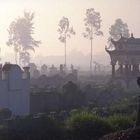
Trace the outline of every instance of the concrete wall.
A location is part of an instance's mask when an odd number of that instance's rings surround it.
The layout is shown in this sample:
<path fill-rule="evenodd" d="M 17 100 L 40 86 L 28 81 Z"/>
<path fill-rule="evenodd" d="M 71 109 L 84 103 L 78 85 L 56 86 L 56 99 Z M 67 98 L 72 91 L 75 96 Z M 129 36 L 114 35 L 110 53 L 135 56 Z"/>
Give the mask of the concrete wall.
<path fill-rule="evenodd" d="M 4 79 L 0 79 L 0 108 L 8 108 L 12 111 L 13 115 L 28 115 L 30 112 L 30 81 L 29 77 L 25 79 L 22 78 L 23 71 L 21 69 L 18 65 L 7 64 L 12 66 L 10 68 L 10 69 L 5 72 L 2 73 L 8 75 L 6 76 L 1 76 L 5 78 Z"/>

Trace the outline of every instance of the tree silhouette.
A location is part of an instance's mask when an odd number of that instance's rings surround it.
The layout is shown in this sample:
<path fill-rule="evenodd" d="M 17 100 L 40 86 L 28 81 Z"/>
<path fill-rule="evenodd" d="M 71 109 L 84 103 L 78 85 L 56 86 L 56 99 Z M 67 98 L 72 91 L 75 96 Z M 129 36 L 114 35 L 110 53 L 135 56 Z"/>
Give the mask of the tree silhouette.
<path fill-rule="evenodd" d="M 36 41 L 32 36 L 34 33 L 34 29 L 33 25 L 34 25 L 33 21 L 34 17 L 34 13 L 32 13 L 24 11 L 24 16 L 16 19 L 11 23 L 8 30 L 9 36 L 7 43 L 8 46 L 12 46 L 14 47 L 15 55 L 15 61 L 17 64 L 17 59 L 19 54 L 19 60 L 21 60 L 22 61 L 24 65 L 30 61 L 30 55 L 29 50 L 35 51 L 34 47 L 39 47 L 40 41 Z"/>
<path fill-rule="evenodd" d="M 65 17 L 63 17 L 59 22 L 58 26 L 59 26 L 58 30 L 57 30 L 59 33 L 60 34 L 59 39 L 63 44 L 64 42 L 65 52 L 65 62 L 64 63 L 66 68 L 67 59 L 66 58 L 66 52 L 67 42 L 67 38 L 70 38 L 72 36 L 70 35 L 75 35 L 76 34 L 73 28 L 74 27 L 70 27 L 69 19 Z"/>
<path fill-rule="evenodd" d="M 116 41 L 120 39 L 121 36 L 128 38 L 130 36 L 129 32 L 128 25 L 121 20 L 123 19 L 118 18 L 120 19 L 116 19 L 114 24 L 112 25 L 111 26 L 109 29 L 110 38 L 109 36 L 108 41 L 110 44 L 109 48 L 112 48 L 112 43 L 109 41 L 112 39 Z"/>
<path fill-rule="evenodd" d="M 48 68 L 46 64 L 43 64 L 41 67 L 41 74 L 43 75 L 47 75 L 47 70 Z"/>
<path fill-rule="evenodd" d="M 92 60 L 93 62 L 92 58 L 93 59 L 92 53 L 93 49 L 93 36 L 96 35 L 96 36 L 103 35 L 103 33 L 104 32 L 100 31 L 101 25 L 101 20 L 102 22 L 100 15 L 100 13 L 95 11 L 94 8 L 89 8 L 91 9 L 87 9 L 86 12 L 86 18 L 84 18 L 85 26 L 85 33 L 83 33 L 84 37 L 89 39 L 91 42 L 91 50 L 90 65 L 90 72 L 92 72 Z"/>
<path fill-rule="evenodd" d="M 71 109 L 80 107 L 80 106 L 85 104 L 85 94 L 81 91 L 79 86 L 73 82 L 71 81 L 68 82 L 64 85 L 63 85 L 62 89 L 63 87 L 63 105 L 67 110 L 71 110 Z"/>
<path fill-rule="evenodd" d="M 28 66 L 30 67 L 30 71 L 31 79 L 33 77 L 34 71 L 38 70 L 37 69 L 37 67 L 35 63 L 29 63 Z"/>

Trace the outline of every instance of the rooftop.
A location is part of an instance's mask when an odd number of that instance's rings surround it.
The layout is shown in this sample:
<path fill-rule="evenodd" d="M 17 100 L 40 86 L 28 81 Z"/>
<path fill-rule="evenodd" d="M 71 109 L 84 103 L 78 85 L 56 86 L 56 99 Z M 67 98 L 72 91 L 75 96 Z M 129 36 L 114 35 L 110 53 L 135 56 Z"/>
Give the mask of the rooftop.
<path fill-rule="evenodd" d="M 112 39 L 111 40 L 112 43 L 114 44 L 121 43 L 134 44 L 140 44 L 140 38 L 135 38 L 133 35 L 132 33 L 130 38 L 123 37 L 121 34 L 121 38 L 117 41 L 116 41 Z"/>

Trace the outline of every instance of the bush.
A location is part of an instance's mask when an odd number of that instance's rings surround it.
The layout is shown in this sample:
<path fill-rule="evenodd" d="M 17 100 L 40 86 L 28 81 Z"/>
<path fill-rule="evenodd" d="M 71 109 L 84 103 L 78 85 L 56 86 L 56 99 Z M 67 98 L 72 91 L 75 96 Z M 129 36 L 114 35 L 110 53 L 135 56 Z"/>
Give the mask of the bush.
<path fill-rule="evenodd" d="M 133 119 L 125 115 L 114 115 L 109 117 L 108 116 L 107 120 L 110 125 L 111 125 L 115 132 L 116 131 L 125 130 L 125 129 L 132 128 L 134 124 L 133 120 L 131 120 Z"/>
<path fill-rule="evenodd" d="M 12 113 L 8 108 L 3 108 L 1 109 L 0 110 L 0 120 L 7 119 L 11 117 Z"/>
<path fill-rule="evenodd" d="M 72 140 L 89 140 L 93 139 L 95 140 L 99 138 L 105 134 L 106 134 L 112 131 L 112 129 L 108 122 L 104 120 L 104 119 L 100 117 L 95 114 L 88 112 L 79 112 L 81 113 L 76 113 L 69 117 L 66 121 L 66 125 L 69 132 L 69 136 L 67 137 L 71 137 Z"/>
<path fill-rule="evenodd" d="M 32 118 L 20 119 L 12 120 L 9 122 L 8 123 L 8 127 L 1 130 L 0 133 L 0 139 L 3 140 L 44 140 L 42 139 L 51 140 L 63 140 L 64 138 L 64 130 L 62 125 L 58 122 L 52 119 L 44 117 L 40 118 Z"/>

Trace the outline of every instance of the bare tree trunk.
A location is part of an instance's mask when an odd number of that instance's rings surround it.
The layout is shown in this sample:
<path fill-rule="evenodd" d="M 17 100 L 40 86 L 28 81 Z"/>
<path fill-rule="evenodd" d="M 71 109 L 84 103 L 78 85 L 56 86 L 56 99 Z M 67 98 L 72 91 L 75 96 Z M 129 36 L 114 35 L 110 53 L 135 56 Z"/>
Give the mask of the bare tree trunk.
<path fill-rule="evenodd" d="M 26 65 L 26 59 L 25 61 L 26 57 L 25 59 L 26 56 L 25 55 L 23 62 L 24 68 Z M 24 52 L 26 55 L 26 50 Z"/>
<path fill-rule="evenodd" d="M 17 51 L 15 51 L 15 62 L 17 65 Z"/>
<path fill-rule="evenodd" d="M 64 62 L 65 66 L 66 69 L 67 60 L 67 56 L 66 58 L 67 53 L 66 46 L 66 34 L 65 36 L 65 64 Z"/>
<path fill-rule="evenodd" d="M 92 75 L 92 69 L 93 57 L 93 41 L 92 43 L 93 39 L 91 37 L 91 50 L 90 63 L 90 72 Z"/>
<path fill-rule="evenodd" d="M 19 52 L 19 67 L 21 64 L 21 56 L 20 58 L 21 53 L 20 55 L 21 52 Z"/>

